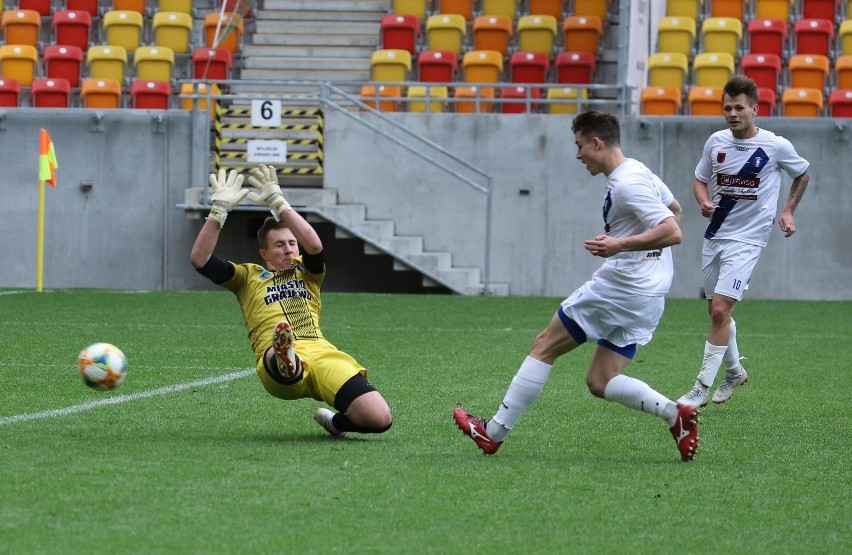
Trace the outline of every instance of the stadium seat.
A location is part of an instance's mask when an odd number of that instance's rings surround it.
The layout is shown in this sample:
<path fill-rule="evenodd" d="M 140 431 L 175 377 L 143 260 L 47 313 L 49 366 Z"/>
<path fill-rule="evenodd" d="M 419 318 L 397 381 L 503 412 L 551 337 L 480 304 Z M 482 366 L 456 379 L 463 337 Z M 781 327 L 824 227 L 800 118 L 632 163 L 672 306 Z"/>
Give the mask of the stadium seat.
<path fill-rule="evenodd" d="M 122 82 L 124 78 L 125 68 L 127 64 L 127 51 L 122 47 L 106 45 L 93 45 L 88 50 L 86 56 L 86 61 L 88 76 L 95 79 L 110 79 Z"/>
<path fill-rule="evenodd" d="M 493 103 L 484 101 L 495 97 L 494 87 L 460 86 L 455 88 L 454 95 L 455 99 L 465 99 L 468 101 L 459 101 L 455 103 L 455 111 L 458 113 L 488 113 L 492 111 L 493 107 Z"/>
<path fill-rule="evenodd" d="M 173 77 L 175 58 L 174 53 L 170 48 L 162 46 L 140 46 L 134 52 L 133 59 L 133 63 L 137 79 L 163 81 L 169 82 Z"/>
<path fill-rule="evenodd" d="M 659 115 L 663 116 L 674 115 L 680 115 L 682 107 L 682 95 L 680 89 L 669 87 L 645 87 L 640 94 L 641 113 L 644 115 Z"/>
<path fill-rule="evenodd" d="M 47 17 L 51 16 L 52 0 L 16 0 L 17 8 L 21 10 L 30 10 L 35 11 L 42 17 Z"/>
<path fill-rule="evenodd" d="M 796 54 L 814 54 L 829 57 L 832 53 L 832 47 L 834 40 L 834 25 L 833 21 L 818 19 L 802 19 L 795 22 L 793 29 L 795 41 L 795 48 L 794 50 Z"/>
<path fill-rule="evenodd" d="M 742 22 L 738 19 L 719 17 L 711 17 L 704 20 L 701 27 L 702 41 L 702 52 L 724 52 L 729 54 L 736 59 L 739 55 L 742 36 Z"/>
<path fill-rule="evenodd" d="M 31 85 L 30 95 L 32 107 L 41 108 L 65 108 L 69 107 L 71 92 L 71 87 L 67 80 L 60 78 L 35 78 Z"/>
<path fill-rule="evenodd" d="M 239 14 L 242 18 L 249 19 L 253 18 L 253 5 L 260 5 L 260 3 L 255 0 L 222 0 L 216 2 L 216 9 L 221 10 L 223 6 L 226 13 L 234 13 Z"/>
<path fill-rule="evenodd" d="M 514 21 L 517 17 L 519 9 L 518 4 L 519 4 L 518 0 L 481 0 L 481 9 L 482 15 L 503 15 L 508 17 Z"/>
<path fill-rule="evenodd" d="M 529 0 L 528 5 L 529 5 L 528 12 L 529 14 L 538 15 L 550 15 L 560 22 L 563 18 L 566 0 Z"/>
<path fill-rule="evenodd" d="M 429 17 L 426 22 L 427 41 L 429 50 L 444 50 L 453 52 L 457 56 L 461 54 L 466 35 L 466 24 L 464 18 L 457 14 L 447 14 L 441 15 L 437 14 Z"/>
<path fill-rule="evenodd" d="M 695 49 L 696 25 L 695 20 L 689 18 L 677 16 L 678 17 L 664 17 L 658 23 L 657 46 L 655 51 L 662 52 L 676 52 L 681 53 L 688 57 L 692 56 Z"/>
<path fill-rule="evenodd" d="M 842 89 L 852 89 L 852 55 L 844 55 L 837 58 L 834 65 L 835 79 L 837 88 Z"/>
<path fill-rule="evenodd" d="M 594 55 L 588 52 L 559 52 L 555 58 L 556 76 L 556 82 L 560 84 L 591 84 L 596 66 L 596 60 Z"/>
<path fill-rule="evenodd" d="M 829 107 L 831 117 L 852 117 L 852 89 L 838 89 L 832 91 L 829 96 Z M 0 91 L 3 89 L 0 86 Z"/>
<path fill-rule="evenodd" d="M 537 52 L 516 52 L 510 57 L 511 83 L 547 83 L 548 77 L 550 66 L 549 56 L 543 53 Z"/>
<path fill-rule="evenodd" d="M 457 57 L 454 52 L 448 51 L 424 50 L 418 56 L 417 61 L 417 65 L 419 72 L 419 81 L 424 82 L 451 82 L 455 80 L 457 69 Z"/>
<path fill-rule="evenodd" d="M 397 112 L 400 110 L 401 96 L 401 87 L 394 85 L 362 85 L 360 92 L 361 100 L 369 107 L 382 112 Z"/>
<path fill-rule="evenodd" d="M 80 85 L 83 63 L 83 52 L 79 47 L 70 45 L 47 45 L 44 49 L 42 59 L 46 77 L 51 78 L 61 78 L 66 80 L 72 88 L 76 88 Z"/>
<path fill-rule="evenodd" d="M 430 0 L 393 0 L 391 10 L 393 14 L 410 15 L 417 17 L 419 21 L 424 21 L 426 18 Z"/>
<path fill-rule="evenodd" d="M 852 19 L 848 19 L 841 22 L 838 29 L 838 35 L 839 41 L 837 51 L 837 56 L 848 55 L 852 55 Z"/>
<path fill-rule="evenodd" d="M 648 66 L 649 72 L 648 85 L 656 87 L 673 87 L 682 90 L 686 82 L 688 70 L 688 63 L 685 55 L 678 53 L 653 53 L 648 60 Z"/>
<path fill-rule="evenodd" d="M 200 110 L 208 110 L 211 120 L 215 118 L 217 109 L 217 98 L 221 95 L 221 91 L 217 84 L 212 84 L 209 90 L 210 104 L 208 108 L 208 86 L 204 83 L 181 83 L 179 95 L 199 95 L 199 98 L 182 98 L 180 104 L 182 109 L 187 110 L 192 110 L 196 107 Z"/>
<path fill-rule="evenodd" d="M 104 13 L 102 24 L 105 43 L 114 46 L 119 46 L 130 52 L 134 51 L 141 43 L 143 26 L 143 18 L 141 13 L 131 10 L 112 10 Z"/>
<path fill-rule="evenodd" d="M 194 79 L 223 80 L 230 79 L 233 66 L 233 62 L 232 53 L 226 49 L 198 48 L 192 51 L 191 59 L 193 70 L 192 74 Z"/>
<path fill-rule="evenodd" d="M 609 5 L 609 0 L 573 0 L 573 13 L 577 16 L 590 16 L 599 18 L 603 23 L 607 18 L 607 13 Z"/>
<path fill-rule="evenodd" d="M 769 19 L 753 19 L 748 22 L 747 29 L 747 34 L 749 46 L 748 51 L 752 54 L 773 54 L 784 60 L 787 56 L 787 46 L 788 26 L 785 20 Z"/>
<path fill-rule="evenodd" d="M 382 17 L 380 24 L 380 29 L 382 41 L 381 46 L 382 49 L 391 49 L 406 50 L 413 55 L 416 52 L 420 37 L 420 22 L 414 15 L 390 14 Z"/>
<path fill-rule="evenodd" d="M 177 12 L 192 15 L 192 0 L 159 0 L 157 10 L 159 12 Z"/>
<path fill-rule="evenodd" d="M 502 81 L 503 63 L 503 57 L 498 51 L 484 50 L 480 51 L 476 50 L 465 53 L 462 60 L 462 64 L 464 75 L 464 81 L 468 83 L 495 83 Z"/>
<path fill-rule="evenodd" d="M 406 50 L 389 49 L 375 50 L 371 56 L 371 80 L 382 82 L 401 82 L 408 81 L 411 70 L 411 53 Z"/>
<path fill-rule="evenodd" d="M 162 46 L 170 48 L 174 53 L 180 55 L 189 53 L 191 48 L 193 27 L 193 19 L 189 14 L 180 12 L 159 12 L 153 15 L 152 25 L 153 43 L 157 46 Z"/>
<path fill-rule="evenodd" d="M 38 47 L 39 43 L 41 23 L 41 17 L 38 12 L 31 10 L 11 9 L 3 12 L 0 16 L 0 25 L 4 32 L 4 38 L 6 45 L 26 45 L 34 47 Z"/>
<path fill-rule="evenodd" d="M 473 22 L 474 50 L 492 50 L 500 52 L 503 56 L 507 56 L 513 33 L 513 23 L 511 19 L 502 15 L 477 16 Z"/>
<path fill-rule="evenodd" d="M 519 18 L 517 27 L 518 43 L 518 47 L 519 51 L 530 52 L 541 52 L 549 55 L 553 52 L 555 43 L 557 38 L 557 22 L 554 17 L 545 15 L 526 15 Z"/>
<path fill-rule="evenodd" d="M 740 66 L 743 74 L 755 81 L 758 86 L 771 89 L 777 91 L 781 83 L 781 70 L 782 66 L 780 58 L 776 55 L 772 54 L 745 54 L 742 59 Z"/>
<path fill-rule="evenodd" d="M 744 21 L 745 9 L 748 0 L 710 0 L 710 17 L 734 18 L 740 21 Z"/>
<path fill-rule="evenodd" d="M 144 16 L 146 7 L 146 0 L 112 0 L 111 4 L 112 4 L 111 10 L 116 11 L 132 11 Z"/>
<path fill-rule="evenodd" d="M 6 78 L 0 77 L 0 107 L 16 107 L 20 106 L 21 87 L 19 82 L 15 79 L 11 78 Z"/>
<path fill-rule="evenodd" d="M 467 21 L 472 20 L 474 0 L 436 0 L 435 3 L 437 9 L 436 12 L 440 14 L 455 14 L 460 15 Z"/>
<path fill-rule="evenodd" d="M 227 12 L 221 15 L 218 11 L 205 16 L 204 20 L 205 46 L 208 48 L 224 48 L 235 54 L 240 53 L 242 39 L 244 32 L 244 23 L 242 17 L 237 13 Z"/>
<path fill-rule="evenodd" d="M 91 18 L 99 17 L 99 0 L 66 0 L 66 10 L 71 11 L 84 11 L 89 14 Z"/>
<path fill-rule="evenodd" d="M 445 112 L 447 109 L 448 87 L 444 86 L 432 86 L 417 85 L 408 87 L 406 95 L 408 102 L 408 112 Z"/>
<path fill-rule="evenodd" d="M 792 56 L 788 64 L 789 78 L 788 82 L 790 87 L 797 88 L 812 88 L 822 90 L 827 86 L 828 80 L 830 73 L 830 65 L 827 57 L 819 55 L 808 55 L 802 54 Z"/>
<path fill-rule="evenodd" d="M 587 89 L 574 87 L 553 87 L 548 88 L 546 98 L 551 101 L 564 101 L 562 102 L 556 102 L 548 104 L 548 113 L 553 114 L 575 114 L 585 109 L 585 105 L 582 101 L 588 99 L 588 94 Z"/>
<path fill-rule="evenodd" d="M 703 0 L 667 0 L 665 13 L 666 17 L 687 17 L 696 21 L 699 19 L 699 15 L 703 12 Z"/>
<path fill-rule="evenodd" d="M 823 91 L 809 88 L 788 88 L 783 91 L 782 96 L 783 115 L 787 117 L 817 117 L 821 116 L 824 108 L 823 101 Z"/>
<path fill-rule="evenodd" d="M 694 84 L 699 87 L 723 87 L 728 80 L 735 72 L 734 58 L 731 54 L 722 52 L 704 52 L 696 55 L 693 62 Z"/>
<path fill-rule="evenodd" d="M 754 0 L 755 10 L 755 14 L 757 18 L 765 19 L 778 19 L 786 22 L 790 20 L 791 10 L 795 0 Z"/>
<path fill-rule="evenodd" d="M 759 95 L 758 108 L 759 106 L 758 115 L 766 117 L 769 117 L 777 115 L 776 111 L 777 95 L 775 90 L 767 88 L 759 88 L 758 93 Z"/>
<path fill-rule="evenodd" d="M 511 114 L 534 113 L 538 111 L 540 104 L 532 101 L 541 98 L 541 89 L 537 87 L 515 86 L 511 87 L 502 87 L 500 90 L 500 98 L 507 101 L 500 103 L 501 112 L 504 114 Z"/>
<path fill-rule="evenodd" d="M 801 6 L 802 17 L 808 19 L 824 19 L 834 21 L 839 11 L 839 0 L 801 0 Z"/>
<path fill-rule="evenodd" d="M 34 46 L 27 45 L 7 44 L 0 46 L 0 76 L 4 79 L 13 79 L 17 81 L 21 87 L 29 87 L 36 75 L 39 61 L 38 52 Z"/>
<path fill-rule="evenodd" d="M 170 82 L 155 80 L 136 79 L 131 83 L 130 92 L 130 107 L 137 109 L 168 109 L 170 106 L 170 101 L 172 92 Z"/>
<path fill-rule="evenodd" d="M 568 16 L 563 21 L 562 27 L 564 34 L 564 50 L 569 51 L 585 51 L 597 55 L 603 30 L 602 25 L 602 20 L 595 16 Z"/>
<path fill-rule="evenodd" d="M 62 10 L 54 13 L 52 19 L 53 43 L 59 45 L 72 45 L 77 47 L 84 51 L 88 50 L 92 24 L 91 17 L 87 11 L 78 11 Z"/>
<path fill-rule="evenodd" d="M 687 96 L 690 115 L 697 116 L 721 116 L 724 114 L 722 101 L 723 87 L 705 87 L 697 86 L 689 89 Z"/>
<path fill-rule="evenodd" d="M 90 78 L 83 81 L 81 85 L 80 96 L 80 106 L 84 108 L 115 109 L 121 107 L 122 91 L 121 83 L 113 79 L 98 79 Z"/>

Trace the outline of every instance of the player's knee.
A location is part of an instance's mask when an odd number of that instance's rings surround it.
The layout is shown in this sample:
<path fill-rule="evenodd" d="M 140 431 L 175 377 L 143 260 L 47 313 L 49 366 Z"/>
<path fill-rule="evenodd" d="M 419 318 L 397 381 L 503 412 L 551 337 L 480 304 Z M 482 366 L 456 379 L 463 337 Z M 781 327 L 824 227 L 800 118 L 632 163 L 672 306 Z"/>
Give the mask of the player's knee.
<path fill-rule="evenodd" d="M 604 398 L 604 391 L 606 387 L 606 381 L 595 375 L 589 374 L 586 378 L 586 384 L 591 394 L 595 396 L 600 398 Z"/>
<path fill-rule="evenodd" d="M 371 415 L 372 427 L 379 433 L 384 432 L 391 428 L 393 421 L 392 414 L 388 406 L 376 411 Z"/>

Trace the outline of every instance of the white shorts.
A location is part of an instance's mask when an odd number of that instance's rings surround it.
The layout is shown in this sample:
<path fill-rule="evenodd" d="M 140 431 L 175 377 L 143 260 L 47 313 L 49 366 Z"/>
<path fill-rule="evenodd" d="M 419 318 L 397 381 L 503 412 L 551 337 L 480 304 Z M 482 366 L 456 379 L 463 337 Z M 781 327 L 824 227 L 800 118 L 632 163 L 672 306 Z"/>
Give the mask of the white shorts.
<path fill-rule="evenodd" d="M 619 347 L 623 347 L 633 344 L 645 345 L 650 341 L 663 313 L 665 300 L 663 296 L 644 296 L 622 291 L 605 282 L 593 280 L 587 282 L 561 303 L 561 310 L 583 330 L 589 339 L 596 340 L 603 339 Z"/>
<path fill-rule="evenodd" d="M 711 240 L 705 239 L 702 251 L 702 271 L 704 284 L 705 298 L 710 299 L 717 293 L 741 301 L 748 287 L 751 276 L 762 250 L 760 246 L 733 240 Z"/>

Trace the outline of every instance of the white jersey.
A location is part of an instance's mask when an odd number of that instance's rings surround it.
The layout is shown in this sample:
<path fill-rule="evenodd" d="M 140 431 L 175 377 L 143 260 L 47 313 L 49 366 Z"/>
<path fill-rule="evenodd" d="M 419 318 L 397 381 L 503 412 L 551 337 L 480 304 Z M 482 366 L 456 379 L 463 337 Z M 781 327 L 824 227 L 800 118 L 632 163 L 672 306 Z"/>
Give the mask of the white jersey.
<path fill-rule="evenodd" d="M 668 207 L 675 200 L 668 187 L 641 162 L 629 158 L 607 176 L 607 191 L 603 208 L 606 235 L 613 237 L 627 237 L 642 233 L 674 215 Z M 646 251 L 625 251 L 609 257 L 594 274 L 592 280 L 600 280 L 626 292 L 649 296 L 662 296 L 668 292 L 673 278 L 673 265 L 670 247 Z"/>
<path fill-rule="evenodd" d="M 706 142 L 703 154 L 695 170 L 695 178 L 708 184 L 708 191 L 716 208 L 704 235 L 705 239 L 725 239 L 741 241 L 763 247 L 767 244 L 775 218 L 780 189 L 781 168 L 793 179 L 805 173 L 809 166 L 808 161 L 799 156 L 790 141 L 767 130 L 759 129 L 756 136 L 748 139 L 736 139 L 728 128 L 714 133 Z"/>

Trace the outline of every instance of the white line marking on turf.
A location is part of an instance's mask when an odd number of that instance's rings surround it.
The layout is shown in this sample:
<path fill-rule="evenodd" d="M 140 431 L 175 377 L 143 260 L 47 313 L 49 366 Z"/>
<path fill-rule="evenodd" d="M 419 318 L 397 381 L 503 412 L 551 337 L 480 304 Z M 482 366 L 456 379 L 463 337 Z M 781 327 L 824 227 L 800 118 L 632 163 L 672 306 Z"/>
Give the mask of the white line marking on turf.
<path fill-rule="evenodd" d="M 69 415 L 94 409 L 102 406 L 119 404 L 181 391 L 192 388 L 206 386 L 239 379 L 255 373 L 253 368 L 201 380 L 172 385 L 152 390 L 106 398 L 101 400 L 89 402 L 60 409 L 49 410 L 36 413 L 21 414 L 5 417 L 0 417 L 0 426 L 28 421 Z"/>

